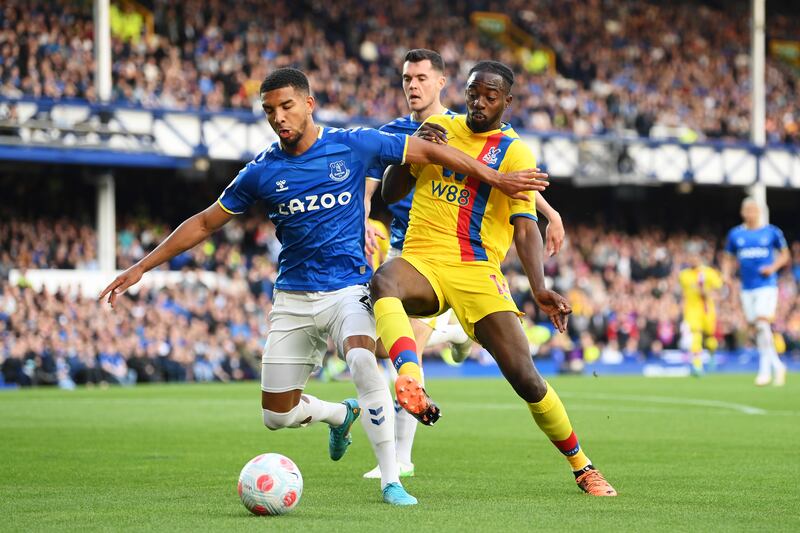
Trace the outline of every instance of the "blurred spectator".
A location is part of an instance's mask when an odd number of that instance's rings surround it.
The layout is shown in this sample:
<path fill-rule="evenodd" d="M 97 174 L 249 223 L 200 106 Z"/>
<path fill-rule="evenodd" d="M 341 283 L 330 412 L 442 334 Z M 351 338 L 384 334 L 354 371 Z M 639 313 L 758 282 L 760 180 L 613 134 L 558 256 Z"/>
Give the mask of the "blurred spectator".
<path fill-rule="evenodd" d="M 440 51 L 447 64 L 448 83 L 442 102 L 454 109 L 463 109 L 462 89 L 470 66 L 480 59 L 493 58 L 510 63 L 518 73 L 514 103 L 506 119 L 519 128 L 569 131 L 580 134 L 611 132 L 676 138 L 688 143 L 702 138 L 747 139 L 749 131 L 749 1 L 728 2 L 724 11 L 704 1 L 652 2 L 637 0 L 511 0 L 501 3 L 490 0 L 433 3 L 420 0 L 368 3 L 349 0 L 327 3 L 310 0 L 244 0 L 232 3 L 219 0 L 152 0 L 154 34 L 144 35 L 142 16 L 127 5 L 112 8 L 114 99 L 150 107 L 261 110 L 257 92 L 262 79 L 273 68 L 290 65 L 309 71 L 320 121 L 343 121 L 354 115 L 384 122 L 407 112 L 399 81 L 398 64 L 408 47 L 428 47 Z M 60 0 L 7 0 L 0 11 L 0 86 L 5 96 L 95 99 L 92 3 Z M 800 113 L 796 76 L 779 60 L 767 58 L 767 134 L 770 142 L 800 143 Z M 556 54 L 556 74 L 543 73 L 541 52 L 517 53 L 482 35 L 468 21 L 472 11 L 497 11 L 512 15 L 516 24 Z M 797 39 L 799 25 L 797 18 L 769 12 L 770 36 Z M 436 20 L 436 24 L 419 24 L 419 20 Z"/>
<path fill-rule="evenodd" d="M 0 367 L 5 382 L 25 386 L 39 384 L 58 384 L 68 388 L 76 384 L 95 384 L 200 380 L 205 381 L 234 381 L 255 378 L 268 327 L 267 316 L 271 307 L 268 295 L 243 292 L 232 283 L 213 290 L 197 282 L 156 290 L 143 286 L 139 292 L 127 294 L 112 311 L 94 299 L 75 296 L 63 291 L 54 293 L 15 286 L 2 279 L 0 283 L 0 303 L 4 304 L 0 319 Z"/>
<path fill-rule="evenodd" d="M 258 377 L 258 360 L 269 328 L 268 319 L 276 271 L 268 243 L 274 238 L 274 228 L 257 214 L 231 222 L 236 226 L 189 252 L 187 262 L 172 266 L 187 273 L 182 282 L 156 291 L 144 284 L 139 292 L 122 297 L 113 312 L 93 299 L 76 297 L 67 292 L 33 291 L 26 282 L 12 287 L 4 277 L 0 283 L 0 368 L 6 383 L 60 385 L 176 381 L 233 381 Z M 528 315 L 525 324 L 533 355 L 553 358 L 568 371 L 580 371 L 584 362 L 615 363 L 661 357 L 666 350 L 682 349 L 682 321 L 677 272 L 687 261 L 686 240 L 701 240 L 718 255 L 721 240 L 681 233 L 668 235 L 659 229 L 644 229 L 635 235 L 578 224 L 568 231 L 568 240 L 560 254 L 545 261 L 546 280 L 569 298 L 574 310 L 566 335 L 550 335 L 531 298 L 528 282 L 513 247 L 503 265 L 514 300 Z M 21 222 L 13 218 L 10 225 L 0 226 L 0 257 L 6 258 L 6 269 L 21 266 L 9 258 L 18 257 L 31 267 L 95 265 L 95 247 L 78 243 L 95 239 L 90 228 L 71 220 Z M 776 324 L 790 353 L 800 354 L 800 293 L 793 269 L 783 270 L 779 283 L 779 303 Z M 125 267 L 156 246 L 169 230 L 163 224 L 142 221 L 120 226 L 120 260 Z M 738 285 L 724 289 L 718 331 L 722 349 L 733 350 L 751 346 L 740 307 Z M 198 268 L 221 273 L 224 283 L 216 288 L 205 286 L 193 272 Z M 800 243 L 792 243 L 795 259 L 799 259 Z M 64 264 L 64 248 L 72 259 Z"/>
<path fill-rule="evenodd" d="M 617 362 L 662 356 L 665 349 L 681 349 L 682 321 L 677 273 L 688 262 L 684 244 L 689 239 L 702 239 L 709 249 L 719 250 L 720 240 L 680 234 L 667 235 L 660 229 L 646 229 L 634 235 L 579 225 L 568 231 L 568 241 L 560 253 L 546 262 L 545 273 L 554 288 L 569 297 L 573 310 L 567 334 L 585 361 L 590 362 L 598 356 L 602 362 Z M 789 352 L 800 348 L 800 295 L 792 270 L 784 269 L 780 278 L 779 304 L 776 323 L 786 340 Z M 723 349 L 734 350 L 748 346 L 749 338 L 739 302 L 738 283 L 724 289 L 721 307 L 727 311 L 720 314 L 718 335 Z M 513 247 L 503 264 L 515 302 L 540 323 L 546 323 L 546 317 L 538 315 L 530 295 L 529 285 Z M 557 334 L 551 342 L 553 346 L 543 345 L 538 352 L 548 357 L 564 347 Z M 800 251 L 800 243 L 793 243 L 793 248 Z"/>

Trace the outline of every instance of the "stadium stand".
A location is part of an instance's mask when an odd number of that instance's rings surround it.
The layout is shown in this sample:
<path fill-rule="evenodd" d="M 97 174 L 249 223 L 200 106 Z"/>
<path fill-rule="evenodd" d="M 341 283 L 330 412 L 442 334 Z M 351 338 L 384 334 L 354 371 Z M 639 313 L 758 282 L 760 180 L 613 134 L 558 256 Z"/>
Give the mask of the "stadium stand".
<path fill-rule="evenodd" d="M 322 120 L 345 120 L 354 115 L 384 121 L 405 113 L 405 104 L 398 86 L 397 64 L 408 42 L 442 51 L 450 81 L 443 102 L 459 110 L 460 91 L 470 66 L 480 58 L 494 57 L 514 65 L 519 76 L 516 92 L 517 104 L 508 118 L 514 126 L 535 130 L 561 130 L 579 134 L 619 132 L 692 141 L 705 138 L 747 139 L 749 130 L 749 86 L 747 6 L 745 2 L 713 6 L 695 2 L 576 1 L 516 0 L 504 3 L 475 0 L 436 5 L 420 1 L 370 4 L 349 0 L 329 6 L 309 1 L 244 1 L 240 2 L 156 0 L 142 3 L 152 9 L 153 31 L 134 12 L 127 26 L 120 22 L 113 43 L 114 99 L 151 108 L 258 109 L 258 85 L 271 68 L 293 64 L 310 72 Z M 94 98 L 91 6 L 89 2 L 9 0 L 0 13 L 0 79 L 4 97 Z M 770 142 L 797 144 L 800 137 L 797 78 L 778 58 L 767 62 L 767 133 Z M 478 10 L 513 13 L 518 26 L 540 45 L 554 52 L 556 75 L 541 71 L 490 38 L 477 38 L 468 16 Z M 771 37 L 798 35 L 797 18 L 773 15 L 769 22 Z M 423 17 L 437 19 L 436 27 L 414 23 Z"/>
<path fill-rule="evenodd" d="M 90 372 L 89 360 L 118 357 L 138 373 L 140 381 L 226 380 L 252 376 L 268 327 L 267 317 L 276 272 L 274 262 L 279 248 L 271 226 L 259 215 L 252 215 L 170 263 L 170 269 L 187 271 L 204 270 L 218 272 L 231 281 L 224 287 L 210 288 L 195 280 L 160 290 L 151 287 L 121 302 L 114 314 L 101 313 L 98 301 L 65 289 L 54 293 L 34 291 L 23 278 L 14 285 L 6 279 L 1 280 L 0 345 L 5 382 L 18 384 L 96 381 L 120 381 L 105 370 Z M 614 364 L 627 360 L 659 359 L 666 350 L 681 350 L 688 334 L 681 329 L 680 289 L 676 281 L 679 269 L 687 263 L 686 242 L 704 242 L 711 264 L 719 257 L 721 241 L 684 233 L 667 235 L 659 228 L 632 234 L 581 224 L 570 228 L 568 243 L 559 255 L 546 262 L 546 274 L 558 290 L 568 295 L 574 309 L 567 336 L 553 338 L 537 348 L 540 357 L 555 356 Z M 96 268 L 93 228 L 68 220 L 39 220 L 35 224 L 18 220 L 0 230 L 0 268 Z M 781 276 L 777 329 L 783 334 L 787 352 L 800 354 L 800 294 L 797 290 L 800 272 L 796 267 Z M 155 246 L 168 232 L 168 225 L 150 221 L 125 225 L 118 233 L 119 264 L 123 269 Z M 718 334 L 724 349 L 733 351 L 751 346 L 738 302 L 737 286 L 724 294 Z M 520 264 L 513 249 L 504 265 L 514 300 L 532 317 L 538 317 Z M 795 263 L 800 266 L 800 241 L 792 244 Z M 231 372 L 231 365 L 242 365 L 241 373 Z M 100 352 L 100 347 L 112 346 L 110 353 Z"/>
<path fill-rule="evenodd" d="M 410 0 L 400 3 L 285 1 L 157 0 L 119 3 L 113 14 L 114 103 L 152 109 L 261 112 L 256 92 L 263 76 L 277 66 L 294 65 L 310 71 L 320 122 L 344 123 L 354 118 L 375 124 L 407 113 L 396 68 L 409 43 L 439 49 L 448 65 L 444 102 L 457 111 L 467 71 L 476 60 L 491 57 L 513 64 L 518 75 L 513 109 L 507 118 L 520 130 L 679 139 L 686 144 L 703 139 L 745 140 L 749 130 L 749 78 L 746 3 L 674 2 L 510 0 L 506 2 L 464 0 L 448 5 Z M 211 272 L 228 281 L 211 286 L 193 274 L 164 288 L 146 286 L 121 302 L 114 315 L 102 312 L 98 301 L 71 288 L 35 290 L 25 272 L 36 269 L 97 270 L 97 235 L 91 221 L 91 196 L 73 175 L 68 188 L 50 181 L 9 182 L 0 183 L 16 199 L 36 198 L 35 205 L 3 205 L 0 213 L 0 363 L 3 382 L 16 385 L 177 381 L 224 381 L 255 378 L 265 335 L 279 244 L 263 214 L 251 214 L 228 225 L 211 240 L 170 262 L 169 269 L 186 273 Z M 685 242 L 704 242 L 711 262 L 718 262 L 723 230 L 706 231 L 686 221 L 668 228 L 644 210 L 638 227 L 611 222 L 610 215 L 596 224 L 586 209 L 567 218 L 568 241 L 563 251 L 546 263 L 546 273 L 555 288 L 568 294 L 575 309 L 567 336 L 530 337 L 537 357 L 614 363 L 629 360 L 658 360 L 666 351 L 682 349 L 680 297 L 675 275 L 686 261 Z M 0 96 L 11 104 L 0 106 L 0 136 L 18 136 L 16 100 L 95 101 L 92 2 L 7 0 L 0 9 Z M 210 203 L 225 184 L 177 180 L 126 188 L 117 223 L 117 268 L 126 268 L 156 246 L 182 218 Z M 772 56 L 767 63 L 767 133 L 769 142 L 800 146 L 800 99 L 797 73 Z M 552 67 L 529 61 L 488 36 L 477 37 L 469 16 L 477 11 L 502 11 L 542 49 L 552 52 Z M 800 358 L 800 242 L 792 243 L 795 269 L 782 272 L 777 325 L 787 351 Z M 725 293 L 718 334 L 729 351 L 750 346 L 735 287 Z M 533 318 L 525 324 L 531 331 L 539 321 L 513 249 L 504 265 L 515 301 Z M 799 18 L 770 14 L 771 36 L 797 35 Z M 230 167 L 211 169 L 208 178 L 230 180 Z M 552 202 L 559 209 L 570 210 L 568 194 Z M 414 23 L 422 17 L 437 19 L 436 27 Z M 11 269 L 20 272 L 12 283 Z M 160 198 L 146 197 L 156 189 Z"/>

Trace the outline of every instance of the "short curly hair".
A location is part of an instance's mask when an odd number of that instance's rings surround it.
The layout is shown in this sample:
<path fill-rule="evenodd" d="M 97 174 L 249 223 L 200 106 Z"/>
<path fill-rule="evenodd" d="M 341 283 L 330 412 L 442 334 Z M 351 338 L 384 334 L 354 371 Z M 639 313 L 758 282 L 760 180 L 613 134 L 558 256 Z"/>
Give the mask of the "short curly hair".
<path fill-rule="evenodd" d="M 286 87 L 292 87 L 306 94 L 310 94 L 310 86 L 307 76 L 301 71 L 296 68 L 280 68 L 270 73 L 263 81 L 260 87 L 260 94 Z"/>

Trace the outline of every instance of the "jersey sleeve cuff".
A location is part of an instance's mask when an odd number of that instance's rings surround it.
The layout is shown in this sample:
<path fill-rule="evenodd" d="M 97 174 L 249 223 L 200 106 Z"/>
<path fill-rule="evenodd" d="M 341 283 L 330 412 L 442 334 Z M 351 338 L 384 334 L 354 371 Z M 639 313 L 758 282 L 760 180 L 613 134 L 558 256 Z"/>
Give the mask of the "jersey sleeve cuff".
<path fill-rule="evenodd" d="M 367 175 L 366 180 L 370 181 L 381 182 L 382 180 L 382 178 L 376 177 L 368 176 Z"/>
<path fill-rule="evenodd" d="M 408 147 L 409 141 L 409 137 L 411 136 L 406 135 L 405 137 L 403 150 L 401 164 L 405 164 L 406 162 L 406 158 Z"/>
<path fill-rule="evenodd" d="M 516 213 L 511 215 L 509 219 L 509 223 L 513 224 L 514 219 L 518 217 L 522 217 L 531 219 L 531 220 L 539 222 L 538 221 L 538 217 L 535 215 L 531 213 Z"/>
<path fill-rule="evenodd" d="M 217 204 L 227 213 L 233 215 L 238 215 L 243 213 L 243 211 L 241 212 L 235 212 L 227 208 L 221 201 L 221 199 L 217 199 Z"/>

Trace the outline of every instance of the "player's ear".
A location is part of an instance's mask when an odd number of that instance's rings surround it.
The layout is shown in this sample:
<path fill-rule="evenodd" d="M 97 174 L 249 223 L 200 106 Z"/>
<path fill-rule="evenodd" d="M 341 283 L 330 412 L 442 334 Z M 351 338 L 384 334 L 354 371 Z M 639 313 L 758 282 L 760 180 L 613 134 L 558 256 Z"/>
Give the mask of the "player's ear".
<path fill-rule="evenodd" d="M 440 91 L 443 89 L 447 82 L 447 78 L 444 76 L 440 76 L 439 80 L 438 81 L 438 87 Z"/>
<path fill-rule="evenodd" d="M 308 114 L 312 114 L 315 108 L 315 100 L 314 96 L 309 94 L 306 98 L 306 102 L 307 112 Z"/>
<path fill-rule="evenodd" d="M 506 109 L 510 107 L 511 104 L 513 99 L 513 95 L 509 94 L 505 97 L 505 107 Z"/>

